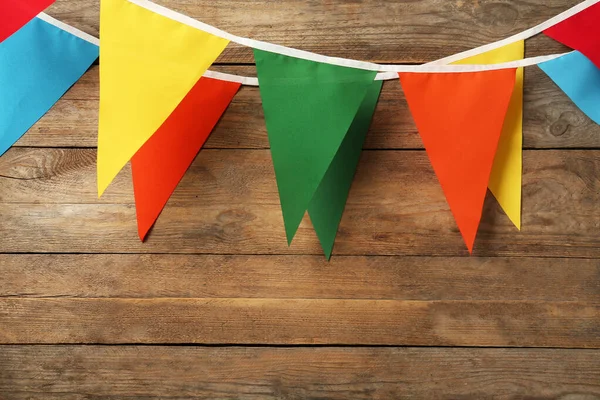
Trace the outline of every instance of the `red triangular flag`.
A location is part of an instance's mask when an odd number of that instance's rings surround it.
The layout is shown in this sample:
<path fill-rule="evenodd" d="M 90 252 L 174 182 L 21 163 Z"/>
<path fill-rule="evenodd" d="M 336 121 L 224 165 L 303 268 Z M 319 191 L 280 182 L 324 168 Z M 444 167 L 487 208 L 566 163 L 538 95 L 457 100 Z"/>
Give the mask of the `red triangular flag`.
<path fill-rule="evenodd" d="M 591 6 L 556 25 L 544 31 L 546 35 L 574 49 L 579 51 L 589 58 L 596 66 L 600 68 L 600 2 Z"/>
<path fill-rule="evenodd" d="M 0 0 L 0 42 L 4 41 L 7 38 L 14 33 L 31 20 L 38 14 L 51 5 L 55 0 Z"/>
<path fill-rule="evenodd" d="M 240 87 L 240 83 L 219 80 L 203 77 L 196 84 L 164 123 L 133 157 L 131 161 L 139 237 L 143 240 L 161 212 L 179 182 L 216 125 Z"/>
<path fill-rule="evenodd" d="M 435 172 L 440 182 L 461 233 L 471 253 L 481 216 L 489 179 L 500 136 L 515 82 L 516 69 L 506 69 L 493 71 L 460 73 L 400 73 L 400 79 L 410 109 Z"/>

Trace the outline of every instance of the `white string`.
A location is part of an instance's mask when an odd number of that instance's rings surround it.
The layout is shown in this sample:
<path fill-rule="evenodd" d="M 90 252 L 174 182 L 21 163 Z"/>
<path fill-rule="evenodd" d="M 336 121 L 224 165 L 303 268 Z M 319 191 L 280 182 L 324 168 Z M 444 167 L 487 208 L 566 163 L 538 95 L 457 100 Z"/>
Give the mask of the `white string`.
<path fill-rule="evenodd" d="M 129 0 L 129 2 L 181 23 L 244 46 L 252 48 L 306 60 L 372 71 L 380 71 L 381 69 L 379 65 L 372 63 L 334 57 L 328 57 L 305 51 L 242 37 L 236 36 L 177 12 L 147 0 Z"/>
<path fill-rule="evenodd" d="M 100 44 L 99 39 L 80 30 L 56 19 L 42 12 L 36 17 L 42 20 L 77 37 L 97 46 Z"/>
<path fill-rule="evenodd" d="M 398 79 L 398 73 L 447 73 L 478 72 L 532 66 L 564 56 L 570 53 L 558 54 L 529 58 L 511 62 L 486 65 L 447 65 L 447 64 L 484 53 L 510 44 L 520 40 L 525 40 L 565 20 L 599 2 L 600 0 L 586 0 L 572 8 L 534 27 L 506 39 L 463 52 L 422 65 L 383 65 L 342 58 L 324 56 L 313 53 L 264 42 L 236 36 L 154 3 L 148 0 L 128 0 L 129 2 L 184 24 L 246 46 L 293 57 L 319 62 L 374 71 L 384 71 L 377 74 L 375 80 L 391 80 Z M 99 39 L 60 21 L 44 13 L 41 13 L 36 17 L 95 45 L 100 45 Z M 238 83 L 249 86 L 258 86 L 258 79 L 254 77 L 247 77 L 206 70 L 205 77 Z"/>
<path fill-rule="evenodd" d="M 562 13 L 534 27 L 505 39 L 453 55 L 425 64 L 426 65 L 433 65 L 448 64 L 485 53 L 511 44 L 519 41 L 528 39 L 556 25 L 599 2 L 600 0 L 586 0 L 581 3 Z"/>
<path fill-rule="evenodd" d="M 208 70 L 202 75 L 205 77 L 216 79 L 224 81 L 235 82 L 240 83 L 247 86 L 258 86 L 258 78 L 254 77 L 248 77 L 229 74 Z"/>
<path fill-rule="evenodd" d="M 99 39 L 63 22 L 56 19 L 43 12 L 37 15 L 37 18 L 84 40 L 97 46 L 101 45 Z M 253 86 L 258 86 L 258 79 L 253 77 L 247 77 L 229 74 L 213 71 L 207 71 L 203 76 L 220 80 L 241 83 L 242 85 Z"/>
<path fill-rule="evenodd" d="M 535 65 L 562 57 L 573 52 L 568 52 L 566 53 L 556 54 L 522 59 L 517 61 L 493 64 L 453 65 L 439 65 L 435 64 L 413 65 L 396 65 L 386 66 L 386 69 L 398 73 L 406 73 L 410 72 L 419 73 L 454 73 L 477 72 L 526 67 Z"/>
<path fill-rule="evenodd" d="M 382 65 L 349 59 L 325 56 L 314 53 L 233 35 L 229 33 L 147 0 L 128 0 L 129 2 L 186 25 L 239 44 L 252 48 L 297 58 L 323 63 L 372 71 L 385 72 L 475 72 L 511 68 L 516 68 L 534 65 L 560 57 L 568 53 L 531 58 L 508 63 L 487 65 L 459 65 L 447 66 L 446 64 L 501 47 L 519 40 L 524 40 L 553 26 L 599 2 L 600 0 L 586 0 L 576 6 L 541 24 L 509 38 L 430 63 L 421 65 Z M 377 76 L 377 80 L 394 79 L 391 74 Z"/>

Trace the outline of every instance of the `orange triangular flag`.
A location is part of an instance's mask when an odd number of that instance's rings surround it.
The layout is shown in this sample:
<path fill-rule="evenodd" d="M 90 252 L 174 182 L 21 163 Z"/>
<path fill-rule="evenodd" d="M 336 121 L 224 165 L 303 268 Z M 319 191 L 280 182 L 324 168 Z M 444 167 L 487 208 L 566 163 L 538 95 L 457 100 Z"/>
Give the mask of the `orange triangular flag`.
<path fill-rule="evenodd" d="M 139 237 L 143 240 L 159 215 L 176 187 L 240 87 L 240 83 L 219 80 L 203 77 L 195 85 L 164 123 L 131 159 L 132 171 Z"/>
<path fill-rule="evenodd" d="M 503 125 L 515 83 L 516 69 L 492 70 L 491 71 L 460 73 L 400 73 L 400 79 L 410 109 L 435 172 L 439 180 L 463 238 L 470 252 L 472 251 L 481 216 L 489 179 Z"/>

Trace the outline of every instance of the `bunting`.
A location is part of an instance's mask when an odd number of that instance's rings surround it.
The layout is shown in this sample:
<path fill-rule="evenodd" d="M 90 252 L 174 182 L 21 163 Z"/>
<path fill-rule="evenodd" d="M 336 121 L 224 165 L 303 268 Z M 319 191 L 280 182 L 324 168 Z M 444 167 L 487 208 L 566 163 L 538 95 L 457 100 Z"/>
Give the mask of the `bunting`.
<path fill-rule="evenodd" d="M 100 78 L 101 82 L 98 142 L 98 194 L 101 195 L 121 169 L 162 124 L 225 48 L 228 41 L 145 9 L 125 0 L 102 0 L 100 18 L 101 56 Z"/>
<path fill-rule="evenodd" d="M 578 50 L 560 58 L 540 64 L 539 66 L 567 95 L 586 115 L 596 123 L 600 125 L 600 69 Z"/>
<path fill-rule="evenodd" d="M 0 156 L 10 148 L 36 121 L 40 119 L 85 72 L 98 57 L 98 47 L 38 18 L 35 18 L 0 44 L 0 87 L 2 91 L 0 97 Z"/>
<path fill-rule="evenodd" d="M 557 24 L 545 30 L 544 34 L 582 53 L 600 69 L 600 3 L 596 3 L 588 8 Z"/>
<path fill-rule="evenodd" d="M 56 0 L 0 0 L 0 42 L 2 42 L 30 21 L 38 14 L 51 5 Z"/>
<path fill-rule="evenodd" d="M 377 73 L 304 60 L 273 53 L 254 50 L 260 90 L 273 162 L 278 186 L 288 244 L 292 241 L 302 219 L 341 146 Z M 312 206 L 317 207 L 323 202 L 317 201 Z"/>
<path fill-rule="evenodd" d="M 422 73 L 400 73 L 400 79 L 410 109 L 434 170 L 439 180 L 455 219 L 469 251 L 472 252 L 482 212 L 486 192 L 499 140 L 515 84 L 515 69 L 505 69 L 492 71 L 465 73 L 430 74 Z"/>
<path fill-rule="evenodd" d="M 514 89 L 504 123 L 492 169 L 488 186 L 502 208 L 513 224 L 520 230 L 521 226 L 522 171 L 523 121 L 523 98 L 524 76 L 523 68 L 517 68 L 516 79 Z M 506 46 L 459 61 L 454 64 L 495 64 L 524 59 L 524 41 L 521 40 Z"/>
<path fill-rule="evenodd" d="M 145 0 L 101 0 L 101 50 L 96 39 L 41 12 L 54 0 L 0 0 L 0 156 L 20 137 L 75 83 L 101 52 L 98 154 L 98 195 L 102 194 L 126 163 L 131 160 L 139 237 L 144 240 L 174 191 L 242 84 L 259 85 L 288 244 L 292 241 L 307 211 L 326 257 L 330 258 L 364 143 L 384 81 L 399 77 L 410 109 L 432 165 L 469 252 L 473 251 L 487 187 L 519 230 L 521 222 L 521 200 L 523 100 L 523 67 L 537 65 L 594 121 L 600 124 L 600 0 L 588 0 L 541 24 L 507 39 L 423 65 L 386 65 L 326 56 L 236 36 Z M 254 48 L 258 78 L 234 76 L 208 70 L 230 41 Z M 524 40 L 541 32 L 576 50 L 570 53 L 524 58 Z"/>
<path fill-rule="evenodd" d="M 239 83 L 206 78 L 201 78 L 157 131 L 140 149 L 134 156 L 131 161 L 139 236 L 143 241 L 181 179 L 208 138 L 213 129 L 240 87 Z"/>

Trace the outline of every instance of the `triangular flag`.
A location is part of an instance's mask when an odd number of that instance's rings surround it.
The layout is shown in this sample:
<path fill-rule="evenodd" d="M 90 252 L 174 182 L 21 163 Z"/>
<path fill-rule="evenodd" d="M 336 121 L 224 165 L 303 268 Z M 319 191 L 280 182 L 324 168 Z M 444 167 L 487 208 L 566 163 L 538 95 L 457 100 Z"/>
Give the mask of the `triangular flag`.
<path fill-rule="evenodd" d="M 521 226 L 522 171 L 523 121 L 523 97 L 524 75 L 523 68 L 518 68 L 516 74 L 516 80 L 513 93 L 504 124 L 488 185 L 490 190 L 506 214 L 516 227 L 520 230 Z M 524 58 L 524 41 L 519 41 L 500 48 L 456 62 L 456 64 L 495 64 L 520 60 Z"/>
<path fill-rule="evenodd" d="M 31 20 L 38 14 L 51 5 L 56 0 L 0 0 L 0 43 L 17 31 Z"/>
<path fill-rule="evenodd" d="M 161 212 L 176 187 L 240 87 L 240 83 L 219 80 L 202 77 L 157 131 L 140 149 L 131 160 L 132 172 L 139 236 L 143 240 Z"/>
<path fill-rule="evenodd" d="M 125 0 L 102 0 L 100 31 L 101 42 L 99 135 L 98 140 L 98 191 L 100 196 L 122 168 L 148 139 L 153 135 L 224 49 L 228 41 L 158 14 Z"/>
<path fill-rule="evenodd" d="M 515 69 L 505 69 L 479 72 L 457 73 L 400 73 L 400 79 L 412 114 L 435 172 L 441 184 L 460 231 L 470 252 L 472 251 L 480 220 L 490 175 L 503 125 L 515 84 Z"/>
<path fill-rule="evenodd" d="M 567 95 L 586 115 L 596 123 L 600 125 L 600 69 L 584 55 L 577 51 L 558 58 L 538 65 Z"/>
<path fill-rule="evenodd" d="M 311 220 L 327 259 L 330 259 L 338 229 L 361 154 L 363 145 L 378 101 L 383 81 L 374 81 L 368 91 L 348 132 L 309 205 L 308 210 Z"/>
<path fill-rule="evenodd" d="M 311 201 L 340 147 L 376 75 L 376 72 L 338 66 L 295 58 L 263 51 L 254 50 L 256 65 L 271 151 L 279 192 L 288 243 L 292 240 L 303 217 Z"/>
<path fill-rule="evenodd" d="M 5 152 L 39 119 L 50 109 L 71 86 L 83 75 L 98 56 L 98 47 L 38 18 L 35 18 L 0 44 L 0 156 Z"/>
<path fill-rule="evenodd" d="M 546 35 L 582 53 L 593 62 L 600 69 L 600 2 L 587 8 L 558 24 L 544 31 Z"/>

